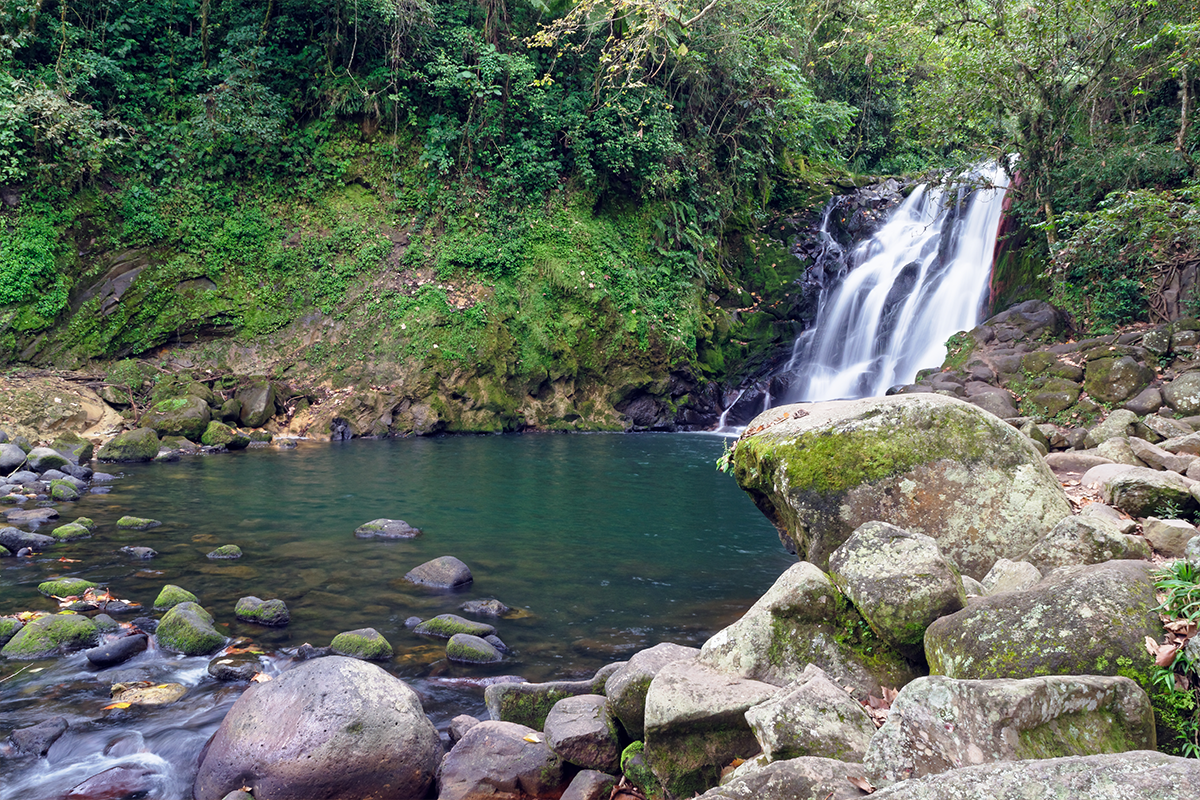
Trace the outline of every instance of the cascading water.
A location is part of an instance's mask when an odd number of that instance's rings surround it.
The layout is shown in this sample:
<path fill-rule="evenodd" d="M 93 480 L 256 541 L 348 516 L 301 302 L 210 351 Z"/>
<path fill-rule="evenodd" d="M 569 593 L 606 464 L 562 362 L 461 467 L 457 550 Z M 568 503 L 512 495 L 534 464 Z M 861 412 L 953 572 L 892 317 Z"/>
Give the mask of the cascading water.
<path fill-rule="evenodd" d="M 954 333 L 976 326 L 987 286 L 1007 178 L 999 165 L 976 172 L 970 185 L 946 189 L 921 185 L 902 203 L 878 233 L 849 252 L 840 282 L 822 287 L 818 315 L 814 326 L 797 338 L 785 372 L 790 373 L 789 392 L 781 401 L 802 402 L 883 395 L 892 385 L 913 382 L 919 369 L 940 364 L 945 356 L 945 341 Z M 828 259 L 842 256 L 826 228 L 836 200 L 826 209 L 821 234 L 830 244 L 821 255 Z"/>

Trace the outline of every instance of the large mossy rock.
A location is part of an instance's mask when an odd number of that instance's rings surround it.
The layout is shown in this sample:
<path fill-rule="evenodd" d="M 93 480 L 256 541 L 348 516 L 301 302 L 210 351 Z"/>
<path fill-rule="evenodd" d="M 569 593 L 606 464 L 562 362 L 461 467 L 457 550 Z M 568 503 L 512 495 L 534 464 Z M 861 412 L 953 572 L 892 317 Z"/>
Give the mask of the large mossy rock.
<path fill-rule="evenodd" d="M 211 420 L 199 439 L 202 444 L 213 447 L 224 447 L 229 450 L 238 450 L 247 448 L 251 442 L 249 437 L 218 421 Z"/>
<path fill-rule="evenodd" d="M 1115 358 L 1101 358 L 1087 361 L 1083 388 L 1090 396 L 1101 403 L 1116 404 L 1133 397 L 1143 390 L 1154 380 L 1155 374 L 1153 370 L 1141 364 L 1130 355 L 1122 355 Z"/>
<path fill-rule="evenodd" d="M 829 557 L 830 577 L 849 599 L 877 635 L 911 660 L 920 660 L 923 655 L 925 630 L 935 619 L 960 610 L 966 603 L 966 596 L 958 570 L 942 555 L 934 538 L 922 534 L 909 532 L 883 522 L 873 521 L 862 525 Z M 806 753 L 806 755 L 827 755 L 822 753 Z"/>
<path fill-rule="evenodd" d="M 250 427 L 259 427 L 269 420 L 274 414 L 275 410 L 275 388 L 267 378 L 259 378 L 236 390 L 235 399 L 241 404 L 239 419 L 242 425 Z"/>
<path fill-rule="evenodd" d="M 1197 505 L 1184 478 L 1175 473 L 1159 471 L 1144 467 L 1132 467 L 1114 475 L 1104 482 L 1102 493 L 1104 502 L 1136 517 L 1145 517 L 1154 515 L 1169 516 L 1171 511 L 1179 510 L 1192 511 Z"/>
<path fill-rule="evenodd" d="M 59 469 L 74 462 L 72 462 L 54 449 L 47 447 L 36 447 L 29 451 L 27 458 L 29 468 L 40 475 L 52 469 Z"/>
<path fill-rule="evenodd" d="M 99 627 L 91 620 L 79 614 L 56 614 L 37 618 L 20 628 L 0 651 L 0 657 L 16 660 L 32 660 L 52 657 L 95 646 L 99 639 Z"/>
<path fill-rule="evenodd" d="M 213 616 L 195 602 L 185 601 L 174 606 L 164 614 L 155 632 L 159 645 L 167 650 L 191 656 L 209 655 L 219 649 L 225 644 L 226 638 L 215 629 Z"/>
<path fill-rule="evenodd" d="M 873 783 L 880 786 L 973 764 L 1154 749 L 1156 743 L 1154 714 L 1145 691 L 1127 677 L 1054 676 L 1016 680 L 956 680 L 937 675 L 916 680 L 902 689 L 892 704 L 887 720 L 872 740 L 864 764 Z"/>
<path fill-rule="evenodd" d="M 141 424 L 145 427 L 152 428 L 160 437 L 171 436 L 182 436 L 192 441 L 198 441 L 205 432 L 211 419 L 210 406 L 201 398 L 189 395 L 188 396 L 165 399 L 153 405 L 142 417 Z"/>
<path fill-rule="evenodd" d="M 394 651 L 390 643 L 375 629 L 369 627 L 340 633 L 334 636 L 330 646 L 333 652 L 345 656 L 368 660 L 388 660 L 393 657 Z"/>
<path fill-rule="evenodd" d="M 491 719 L 514 723 L 541 730 L 552 707 L 564 698 L 595 693 L 593 681 L 554 681 L 543 683 L 497 683 L 486 686 L 484 694 L 485 703 Z"/>
<path fill-rule="evenodd" d="M 159 439 L 157 434 L 152 428 L 144 427 L 121 433 L 103 445 L 96 456 L 101 462 L 133 462 L 152 461 L 157 455 L 159 448 Z"/>
<path fill-rule="evenodd" d="M 961 611 L 934 622 L 926 632 L 926 655 L 931 673 L 964 679 L 1023 678 L 1047 675 L 1135 675 L 1145 687 L 1153 663 L 1145 648 L 1146 636 L 1156 640 L 1162 635 L 1153 580 L 1153 565 L 1143 561 L 1119 560 L 1089 566 L 1061 568 L 1029 590 L 981 598 Z"/>
<path fill-rule="evenodd" d="M 711 637 L 701 648 L 700 661 L 727 673 L 782 686 L 800 678 L 808 664 L 816 664 L 842 686 L 854 686 L 862 700 L 869 693 L 880 696 L 881 686 L 902 686 L 917 676 L 912 666 L 897 652 L 873 634 L 862 618 L 824 572 L 806 561 L 789 567 L 740 620 Z"/>
<path fill-rule="evenodd" d="M 334 800 L 375 800 L 424 797 L 433 780 L 442 750 L 435 727 L 424 714 L 418 695 L 401 680 L 376 666 L 353 659 L 332 656 L 303 663 L 265 683 L 251 685 L 234 704 L 203 753 L 193 788 L 195 800 L 217 800 L 246 785 L 256 797 L 278 800 L 306 800 L 319 797 Z"/>
<path fill-rule="evenodd" d="M 934 394 L 914 394 L 870 399 L 784 406 L 767 411 L 754 420 L 734 449 L 733 462 L 738 482 L 778 529 L 786 548 L 823 569 L 831 553 L 865 522 L 878 520 L 933 537 L 944 554 L 965 574 L 978 579 L 984 576 L 998 557 L 1019 558 L 1071 510 L 1062 488 L 1027 437 L 983 410 L 956 399 Z"/>

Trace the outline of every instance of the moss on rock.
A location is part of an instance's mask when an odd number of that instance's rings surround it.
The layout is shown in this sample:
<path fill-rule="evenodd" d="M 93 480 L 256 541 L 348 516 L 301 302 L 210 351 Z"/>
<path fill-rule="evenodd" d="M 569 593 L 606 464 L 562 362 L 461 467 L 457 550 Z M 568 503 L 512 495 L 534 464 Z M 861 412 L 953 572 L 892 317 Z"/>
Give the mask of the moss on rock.
<path fill-rule="evenodd" d="M 224 645 L 226 638 L 213 627 L 213 617 L 197 603 L 192 601 L 185 601 L 171 607 L 160 621 L 155 634 L 160 645 L 166 649 L 186 655 L 198 656 L 211 654 Z"/>
<path fill-rule="evenodd" d="M 16 660 L 31 660 L 49 657 L 71 652 L 95 645 L 100 637 L 97 627 L 89 618 L 76 614 L 56 614 L 37 618 L 20 629 L 0 651 L 3 657 Z"/>
<path fill-rule="evenodd" d="M 330 645 L 333 652 L 342 655 L 367 660 L 387 660 L 392 658 L 394 654 L 393 648 L 387 640 L 373 628 L 364 628 L 351 631 L 340 633 L 334 637 Z"/>
<path fill-rule="evenodd" d="M 157 520 L 126 515 L 117 520 L 116 527 L 122 530 L 129 530 L 142 531 L 161 526 L 161 522 Z"/>
<path fill-rule="evenodd" d="M 159 442 L 158 434 L 148 426 L 119 434 L 100 448 L 97 457 L 100 461 L 111 462 L 135 462 L 150 461 L 154 459 L 158 452 Z"/>
<path fill-rule="evenodd" d="M 64 597 L 82 594 L 86 589 L 98 587 L 98 583 L 78 578 L 66 578 L 56 580 L 46 581 L 38 585 L 38 591 L 42 594 L 49 597 Z"/>
<path fill-rule="evenodd" d="M 167 610 L 181 603 L 188 602 L 199 603 L 198 597 L 190 592 L 176 585 L 168 584 L 162 588 L 152 607 L 156 610 Z"/>

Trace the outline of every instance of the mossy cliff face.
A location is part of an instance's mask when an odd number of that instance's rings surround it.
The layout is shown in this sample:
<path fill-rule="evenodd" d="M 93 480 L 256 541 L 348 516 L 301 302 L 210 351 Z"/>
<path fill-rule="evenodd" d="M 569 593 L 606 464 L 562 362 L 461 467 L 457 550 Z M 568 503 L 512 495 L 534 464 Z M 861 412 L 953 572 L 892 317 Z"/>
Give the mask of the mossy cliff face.
<path fill-rule="evenodd" d="M 978 408 L 952 398 L 928 394 L 788 406 L 772 409 L 755 419 L 735 447 L 732 463 L 739 484 L 777 527 L 786 548 L 824 569 L 831 554 L 860 524 L 877 519 L 934 538 L 945 555 L 965 574 L 980 579 L 999 557 L 1018 559 L 1071 510 L 1064 493 L 1036 450 L 1016 430 Z"/>

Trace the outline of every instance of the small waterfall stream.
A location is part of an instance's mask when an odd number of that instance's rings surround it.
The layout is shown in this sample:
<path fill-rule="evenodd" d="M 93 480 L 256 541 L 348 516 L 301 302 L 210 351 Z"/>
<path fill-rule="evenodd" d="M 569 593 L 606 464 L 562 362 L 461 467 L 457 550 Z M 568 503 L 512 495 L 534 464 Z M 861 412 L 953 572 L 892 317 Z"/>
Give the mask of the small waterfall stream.
<path fill-rule="evenodd" d="M 939 365 L 945 357 L 945 341 L 954 333 L 976 326 L 988 281 L 1007 179 L 1003 170 L 997 165 L 977 170 L 970 184 L 943 188 L 922 184 L 897 208 L 885 226 L 846 255 L 828 232 L 829 219 L 839 200 L 833 199 L 823 215 L 821 260 L 843 259 L 843 267 L 834 271 L 824 264 L 823 274 L 838 273 L 844 278 L 822 287 L 817 319 L 813 327 L 797 338 L 787 367 L 789 391 L 782 402 L 818 401 L 883 395 L 892 385 L 913 382 L 919 369 Z"/>

